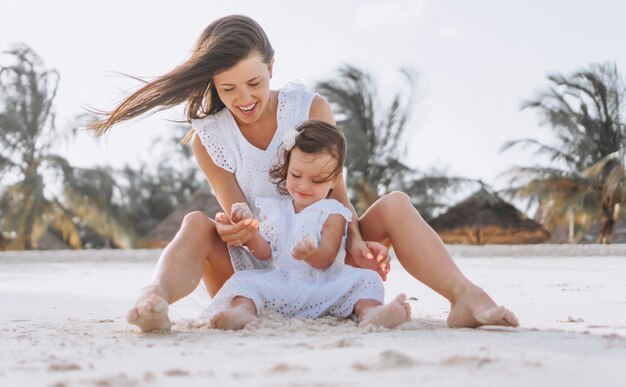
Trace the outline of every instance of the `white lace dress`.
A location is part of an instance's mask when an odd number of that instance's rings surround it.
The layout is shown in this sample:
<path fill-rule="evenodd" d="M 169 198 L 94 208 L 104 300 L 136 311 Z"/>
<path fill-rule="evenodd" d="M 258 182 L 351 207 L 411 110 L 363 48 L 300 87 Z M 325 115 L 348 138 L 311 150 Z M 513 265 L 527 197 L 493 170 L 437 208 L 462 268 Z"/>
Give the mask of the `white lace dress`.
<path fill-rule="evenodd" d="M 238 183 L 249 205 L 253 212 L 253 216 L 258 219 L 259 211 L 253 206 L 257 197 L 280 197 L 275 185 L 269 181 L 269 168 L 278 161 L 278 151 L 283 137 L 286 132 L 309 118 L 310 107 L 315 94 L 305 89 L 303 85 L 295 82 L 290 82 L 278 92 L 277 129 L 269 146 L 264 150 L 258 148 L 249 143 L 242 134 L 231 112 L 226 107 L 217 113 L 198 120 L 192 120 L 192 126 L 198 134 L 205 148 L 215 164 L 229 172 L 234 173 Z M 271 267 L 271 261 L 259 261 L 243 247 L 229 247 L 230 257 L 235 271 Z"/>
<path fill-rule="evenodd" d="M 338 256 L 330 267 L 325 270 L 315 269 L 305 262 L 294 259 L 290 252 L 292 246 L 306 234 L 315 237 L 319 244 L 323 224 L 330 214 L 339 214 L 349 222 L 353 214 L 338 201 L 331 199 L 320 200 L 296 214 L 290 197 L 278 198 L 262 198 L 255 200 L 262 220 L 260 231 L 263 237 L 270 242 L 274 269 L 238 271 L 227 281 L 214 298 L 212 303 L 202 315 L 201 319 L 210 318 L 216 313 L 226 308 L 234 296 L 244 296 L 254 301 L 258 311 L 271 310 L 289 317 L 316 318 L 326 315 L 346 317 L 352 313 L 356 302 L 362 299 L 371 299 L 383 302 L 384 292 L 382 281 L 375 271 L 355 268 L 345 264 L 345 230 Z"/>

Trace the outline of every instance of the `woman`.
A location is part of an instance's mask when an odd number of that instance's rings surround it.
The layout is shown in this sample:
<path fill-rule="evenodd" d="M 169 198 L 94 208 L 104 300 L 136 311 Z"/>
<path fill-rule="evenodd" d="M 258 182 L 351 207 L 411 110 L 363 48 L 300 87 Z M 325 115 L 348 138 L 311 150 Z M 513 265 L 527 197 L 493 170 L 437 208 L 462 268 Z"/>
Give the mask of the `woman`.
<path fill-rule="evenodd" d="M 329 104 L 325 100 L 295 84 L 290 84 L 280 90 L 271 90 L 269 85 L 274 65 L 274 51 L 262 28 L 253 20 L 244 16 L 229 16 L 214 21 L 201 34 L 188 60 L 170 72 L 145 85 L 127 98 L 92 127 L 99 136 L 116 124 L 154 110 L 161 110 L 186 102 L 186 115 L 193 128 L 186 140 L 190 139 L 196 160 L 209 182 L 222 208 L 229 213 L 218 213 L 213 221 L 200 212 L 188 213 L 174 239 L 164 250 L 157 265 L 151 284 L 143 289 L 135 306 L 128 312 L 127 320 L 144 331 L 169 330 L 168 305 L 191 293 L 202 280 L 213 297 L 235 270 L 264 267 L 265 262 L 256 260 L 244 247 L 259 226 L 258 220 L 231 221 L 230 210 L 234 203 L 254 204 L 256 197 L 278 196 L 277 192 L 266 176 L 277 155 L 278 144 L 284 133 L 306 119 L 315 119 L 335 124 Z M 496 304 L 484 291 L 469 281 L 457 267 L 440 239 L 415 210 L 406 194 L 393 192 L 379 199 L 359 219 L 351 206 L 343 178 L 330 195 L 352 211 L 353 218 L 348 231 L 346 262 L 354 266 L 376 270 L 384 280 L 389 270 L 388 247 L 393 246 L 399 261 L 411 275 L 448 299 L 452 303 L 447 323 L 453 327 L 477 327 L 483 325 L 518 325 L 512 312 Z"/>

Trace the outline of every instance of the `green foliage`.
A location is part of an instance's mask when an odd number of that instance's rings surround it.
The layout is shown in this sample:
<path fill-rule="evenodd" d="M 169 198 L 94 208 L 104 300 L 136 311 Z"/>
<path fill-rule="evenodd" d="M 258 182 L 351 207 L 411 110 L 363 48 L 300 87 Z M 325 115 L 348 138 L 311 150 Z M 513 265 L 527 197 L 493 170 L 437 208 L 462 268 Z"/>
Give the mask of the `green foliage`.
<path fill-rule="evenodd" d="M 95 170 L 73 168 L 65 158 L 53 152 L 53 148 L 67 135 L 56 129 L 53 105 L 60 78 L 55 70 L 46 69 L 38 55 L 26 45 L 19 45 L 6 52 L 14 62 L 0 68 L 0 231 L 13 233 L 17 236 L 8 247 L 15 249 L 30 249 L 36 247 L 36 242 L 48 229 L 52 229 L 74 249 L 82 246 L 76 218 L 81 218 L 93 228 L 112 237 L 115 245 L 122 247 L 132 246 L 133 235 L 122 223 L 115 221 L 115 217 L 104 204 L 111 200 L 116 183 L 109 177 Z"/>
<path fill-rule="evenodd" d="M 31 249 L 36 247 L 36 241 L 48 230 L 59 236 L 73 248 L 80 248 L 84 242 L 91 247 L 113 246 L 125 248 L 132 247 L 140 236 L 146 233 L 184 202 L 201 186 L 203 181 L 193 161 L 190 148 L 178 143 L 188 128 L 180 125 L 174 128 L 172 137 L 155 141 L 152 145 L 154 158 L 136 168 L 127 166 L 120 171 L 100 167 L 88 169 L 74 167 L 63 157 L 53 152 L 56 145 L 74 132 L 56 130 L 53 105 L 60 78 L 55 70 L 46 69 L 38 55 L 27 46 L 19 45 L 7 52 L 13 63 L 0 67 L 0 231 L 3 235 L 14 235 L 14 240 L 8 245 L 9 249 Z"/>
<path fill-rule="evenodd" d="M 570 238 L 574 241 L 580 241 L 594 221 L 598 221 L 602 226 L 597 242 L 610 243 L 619 204 L 626 200 L 626 178 L 624 171 L 626 144 L 626 125 L 623 120 L 624 106 L 622 102 L 626 94 L 626 86 L 619 73 L 615 64 L 592 65 L 567 77 L 559 74 L 547 76 L 551 85 L 534 99 L 524 102 L 522 109 L 536 109 L 555 135 L 555 144 L 545 144 L 533 139 L 524 139 L 508 142 L 502 146 L 502 151 L 518 146 L 533 149 L 536 155 L 546 156 L 555 166 L 514 167 L 508 171 L 513 187 L 509 192 L 513 196 L 529 199 L 530 203 L 537 204 L 545 226 L 550 229 L 560 224 L 569 224 L 571 232 Z"/>
<path fill-rule="evenodd" d="M 448 191 L 468 179 L 450 178 L 440 173 L 430 174 L 419 172 L 401 162 L 406 152 L 404 139 L 413 103 L 417 80 L 417 74 L 406 70 L 401 71 L 406 88 L 393 95 L 390 104 L 384 108 L 378 98 L 379 94 L 375 80 L 365 71 L 349 65 L 339 68 L 337 78 L 316 83 L 316 90 L 329 101 L 335 113 L 338 126 L 343 130 L 346 137 L 348 148 L 347 163 L 347 184 L 351 198 L 358 213 L 362 214 L 375 201 L 381 196 L 393 190 L 400 190 L 407 193 L 426 219 L 448 204 L 437 201 Z"/>

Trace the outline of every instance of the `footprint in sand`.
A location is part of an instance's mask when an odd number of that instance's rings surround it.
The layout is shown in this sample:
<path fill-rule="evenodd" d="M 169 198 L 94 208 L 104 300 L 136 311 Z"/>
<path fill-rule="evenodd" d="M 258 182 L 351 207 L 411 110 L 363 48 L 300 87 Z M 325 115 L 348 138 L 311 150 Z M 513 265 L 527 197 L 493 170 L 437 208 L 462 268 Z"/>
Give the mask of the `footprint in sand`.
<path fill-rule="evenodd" d="M 294 365 L 290 365 L 286 363 L 279 363 L 273 367 L 268 370 L 269 373 L 285 373 L 297 371 L 303 371 L 305 372 L 309 370 L 306 368 Z"/>
<path fill-rule="evenodd" d="M 393 350 L 388 350 L 379 354 L 379 359 L 371 364 L 366 364 L 358 362 L 353 364 L 352 368 L 361 371 L 382 371 L 400 368 L 409 368 L 418 365 L 418 362 L 404 354 Z"/>
<path fill-rule="evenodd" d="M 50 371 L 70 371 L 81 370 L 80 366 L 74 363 L 51 363 L 53 364 L 49 364 L 48 369 Z"/>
<path fill-rule="evenodd" d="M 353 337 L 349 337 L 351 338 L 344 338 L 324 344 L 320 347 L 325 348 L 346 348 L 350 347 L 359 346 L 357 339 Z"/>
<path fill-rule="evenodd" d="M 189 376 L 192 374 L 188 371 L 180 369 L 172 369 L 163 372 L 164 375 L 170 377 Z"/>
<path fill-rule="evenodd" d="M 446 366 L 462 366 L 466 365 L 473 366 L 479 368 L 486 364 L 493 362 L 494 360 L 485 357 L 465 356 L 460 356 L 454 355 L 456 356 L 452 356 L 444 358 L 439 361 L 440 364 Z"/>

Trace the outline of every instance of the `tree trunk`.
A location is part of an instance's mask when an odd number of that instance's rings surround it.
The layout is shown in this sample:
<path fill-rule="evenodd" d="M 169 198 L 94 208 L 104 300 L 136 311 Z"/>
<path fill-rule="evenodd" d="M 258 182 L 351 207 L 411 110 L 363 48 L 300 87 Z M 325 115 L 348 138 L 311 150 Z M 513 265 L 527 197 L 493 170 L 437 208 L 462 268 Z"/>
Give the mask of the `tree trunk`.
<path fill-rule="evenodd" d="M 604 203 L 602 204 L 601 227 L 600 232 L 597 239 L 597 243 L 606 244 L 611 244 L 612 242 L 613 232 L 615 223 L 614 212 L 614 205 L 609 205 Z"/>
<path fill-rule="evenodd" d="M 358 185 L 355 193 L 356 197 L 355 209 L 358 215 L 360 216 L 379 198 L 372 187 L 366 180 L 361 180 Z"/>

